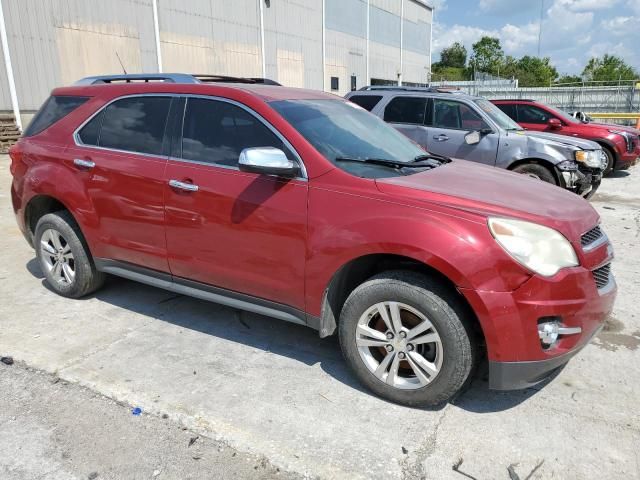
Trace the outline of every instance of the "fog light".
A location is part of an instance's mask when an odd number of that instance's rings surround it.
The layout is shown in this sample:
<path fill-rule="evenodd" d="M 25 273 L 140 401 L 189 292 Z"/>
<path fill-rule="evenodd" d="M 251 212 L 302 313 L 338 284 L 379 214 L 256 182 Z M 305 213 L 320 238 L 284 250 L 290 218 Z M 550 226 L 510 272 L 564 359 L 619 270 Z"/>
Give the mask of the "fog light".
<path fill-rule="evenodd" d="M 551 321 L 545 321 L 538 323 L 538 332 L 541 343 L 543 348 L 548 348 L 557 342 L 559 335 L 559 330 L 560 324 L 558 320 Z"/>

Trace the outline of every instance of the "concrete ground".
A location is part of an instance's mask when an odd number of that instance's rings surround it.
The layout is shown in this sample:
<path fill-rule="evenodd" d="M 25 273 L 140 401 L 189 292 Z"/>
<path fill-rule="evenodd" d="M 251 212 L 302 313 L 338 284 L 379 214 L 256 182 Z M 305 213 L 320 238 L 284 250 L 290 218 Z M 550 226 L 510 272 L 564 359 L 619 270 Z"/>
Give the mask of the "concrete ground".
<path fill-rule="evenodd" d="M 282 471 L 323 478 L 439 479 L 531 479 L 640 478 L 640 318 L 636 307 L 640 299 L 640 166 L 606 179 L 593 204 L 603 217 L 603 224 L 615 247 L 617 258 L 614 267 L 620 290 L 615 310 L 605 329 L 558 377 L 543 387 L 507 393 L 491 392 L 481 377 L 457 400 L 439 409 L 412 409 L 390 404 L 369 394 L 357 384 L 343 362 L 335 339 L 320 340 L 312 330 L 113 278 L 98 294 L 82 300 L 66 300 L 47 289 L 33 253 L 20 235 L 11 211 L 7 158 L 0 158 L 0 355 L 10 355 L 27 365 L 125 404 L 142 407 L 147 416 L 184 426 L 204 438 L 220 442 L 240 452 L 260 456 Z M 34 426 L 30 413 L 16 409 L 11 423 L 0 418 L 0 469 L 51 461 L 61 448 L 54 434 L 42 449 L 31 429 L 56 429 L 56 421 Z M 100 430 L 100 444 L 90 432 L 80 432 L 65 448 L 88 449 L 87 444 L 105 445 L 105 438 L 116 444 L 134 437 L 153 446 L 166 427 L 146 430 L 125 409 L 111 414 L 113 428 Z M 1 388 L 31 384 L 20 375 L 6 373 L 12 368 L 0 364 Z M 33 393 L 51 404 L 49 410 L 53 415 L 57 403 L 45 383 L 33 382 Z M 64 407 L 64 401 L 56 416 L 65 425 L 85 412 Z M 167 469 L 161 478 L 181 478 L 179 471 Z M 125 465 L 135 465 L 136 450 L 129 452 Z M 86 470 L 105 471 L 109 466 L 92 464 Z M 183 450 L 184 438 L 175 438 Z M 53 472 L 41 478 L 57 478 Z M 167 457 L 169 465 L 178 454 Z M 13 444 L 7 456 L 6 443 Z M 24 401 L 14 393 L 15 402 Z"/>

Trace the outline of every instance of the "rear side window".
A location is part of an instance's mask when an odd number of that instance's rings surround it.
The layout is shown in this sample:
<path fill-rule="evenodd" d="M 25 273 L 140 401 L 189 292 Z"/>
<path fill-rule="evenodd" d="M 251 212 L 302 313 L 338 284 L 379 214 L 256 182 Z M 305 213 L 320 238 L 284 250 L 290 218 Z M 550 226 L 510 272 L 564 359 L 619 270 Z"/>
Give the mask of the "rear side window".
<path fill-rule="evenodd" d="M 283 150 L 289 159 L 295 160 L 293 154 L 275 134 L 259 120 L 244 109 L 227 102 L 197 98 L 188 98 L 183 127 L 182 144 L 182 158 L 197 161 L 236 167 L 241 151 L 246 148 L 259 147 L 273 147 Z"/>
<path fill-rule="evenodd" d="M 523 104 L 519 104 L 517 108 L 518 108 L 518 114 L 519 122 L 525 123 L 538 124 L 544 124 L 548 123 L 549 119 L 554 117 L 547 112 L 537 107 Z"/>
<path fill-rule="evenodd" d="M 349 98 L 350 101 L 360 106 L 370 112 L 378 103 L 382 98 L 382 96 L 366 95 L 354 95 Z"/>
<path fill-rule="evenodd" d="M 466 104 L 460 102 L 447 100 L 434 99 L 434 113 L 433 126 L 439 128 L 469 130 L 481 130 L 489 127 L 479 114 Z"/>
<path fill-rule="evenodd" d="M 36 135 L 52 125 L 56 122 L 64 117 L 87 101 L 90 97 L 68 96 L 50 96 L 35 116 L 23 134 L 26 137 Z"/>
<path fill-rule="evenodd" d="M 517 122 L 516 106 L 515 104 L 495 104 L 498 108 L 512 119 Z"/>
<path fill-rule="evenodd" d="M 163 148 L 163 139 L 170 105 L 172 97 L 161 97 L 145 96 L 137 97 L 123 98 L 112 103 L 100 114 L 95 117 L 80 131 L 79 136 L 82 141 L 86 138 L 90 142 L 97 139 L 97 146 L 125 151 L 161 155 Z M 95 135 L 99 129 L 99 135 Z"/>
<path fill-rule="evenodd" d="M 421 125 L 424 124 L 426 106 L 427 104 L 427 99 L 419 97 L 410 97 L 401 96 L 393 98 L 390 103 L 386 106 L 384 116 L 385 121 L 394 123 L 417 124 Z"/>

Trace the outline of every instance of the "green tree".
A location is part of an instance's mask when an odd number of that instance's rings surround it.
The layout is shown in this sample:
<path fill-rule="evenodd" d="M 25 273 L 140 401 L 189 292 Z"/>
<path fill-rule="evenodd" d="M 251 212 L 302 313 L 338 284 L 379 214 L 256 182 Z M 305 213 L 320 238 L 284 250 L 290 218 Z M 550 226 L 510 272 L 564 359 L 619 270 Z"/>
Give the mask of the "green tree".
<path fill-rule="evenodd" d="M 577 75 L 563 74 L 557 81 L 557 83 L 581 83 L 583 80 L 581 76 Z"/>
<path fill-rule="evenodd" d="M 465 68 L 455 67 L 442 66 L 439 62 L 435 64 L 433 64 L 431 77 L 433 81 L 458 81 L 469 80 L 469 77 Z"/>
<path fill-rule="evenodd" d="M 519 86 L 526 87 L 549 86 L 558 78 L 558 73 L 556 69 L 550 62 L 550 58 L 546 57 L 542 58 L 525 55 L 517 61 L 517 77 L 519 81 Z"/>
<path fill-rule="evenodd" d="M 505 59 L 504 52 L 498 38 L 486 36 L 483 36 L 479 41 L 473 44 L 473 53 L 469 62 L 469 67 L 472 72 L 484 72 L 495 75 L 499 74 Z"/>
<path fill-rule="evenodd" d="M 638 73 L 620 57 L 613 55 L 605 54 L 602 58 L 596 57 L 591 58 L 583 70 L 582 75 L 588 80 L 609 82 L 614 83 L 620 80 L 634 80 L 638 78 Z"/>
<path fill-rule="evenodd" d="M 450 47 L 443 49 L 440 55 L 440 59 L 439 66 L 445 67 L 464 68 L 466 64 L 467 58 L 467 51 L 465 46 L 458 42 L 454 42 Z"/>

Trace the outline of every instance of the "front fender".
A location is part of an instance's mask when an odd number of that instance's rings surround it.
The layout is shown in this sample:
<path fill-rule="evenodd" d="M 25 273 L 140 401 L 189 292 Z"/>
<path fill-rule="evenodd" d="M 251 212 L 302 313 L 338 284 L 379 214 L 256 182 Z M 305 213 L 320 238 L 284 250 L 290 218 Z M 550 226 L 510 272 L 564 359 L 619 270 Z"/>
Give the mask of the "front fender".
<path fill-rule="evenodd" d="M 492 237 L 482 216 L 434 205 L 429 208 L 417 208 L 379 199 L 310 188 L 309 209 L 309 231 L 306 276 L 306 302 L 308 314 L 320 316 L 323 295 L 335 273 L 346 264 L 360 257 L 373 254 L 388 254 L 409 258 L 431 267 L 444 275 L 458 287 L 494 291 L 511 291 L 528 279 L 530 275 L 506 254 Z"/>

